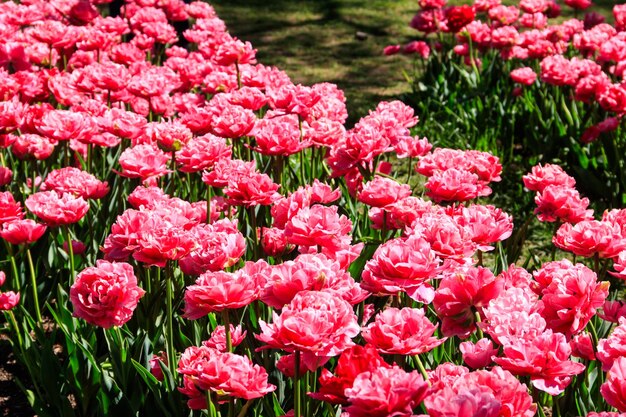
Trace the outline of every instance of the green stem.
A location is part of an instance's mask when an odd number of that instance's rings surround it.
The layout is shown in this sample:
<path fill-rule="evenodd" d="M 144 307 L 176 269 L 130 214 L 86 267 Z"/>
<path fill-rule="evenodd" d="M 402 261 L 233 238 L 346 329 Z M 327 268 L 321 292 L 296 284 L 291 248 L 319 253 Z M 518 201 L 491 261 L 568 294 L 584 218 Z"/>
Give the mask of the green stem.
<path fill-rule="evenodd" d="M 301 355 L 300 351 L 295 351 L 295 359 L 294 382 L 294 417 L 302 417 L 301 406 L 301 384 L 299 372 L 301 358 L 300 355 Z"/>
<path fill-rule="evenodd" d="M 68 225 L 62 227 L 65 234 L 65 238 L 68 246 L 68 250 L 70 266 L 70 285 L 73 285 L 75 278 L 75 268 L 74 255 L 72 241 L 70 231 Z"/>
<path fill-rule="evenodd" d="M 419 370 L 425 381 L 429 381 L 429 378 L 425 368 L 418 354 L 413 357 L 415 357 L 417 364 Z"/>
<path fill-rule="evenodd" d="M 235 64 L 237 80 L 238 89 L 241 89 L 242 87 L 241 74 L 238 62 L 235 62 Z"/>
<path fill-rule="evenodd" d="M 244 405 L 238 414 L 237 417 L 244 417 L 246 414 L 248 409 L 252 404 L 253 400 L 248 400 Z"/>
<path fill-rule="evenodd" d="M 4 241 L 8 253 L 14 280 L 15 282 L 15 288 L 17 292 L 21 292 L 21 285 L 16 262 L 12 247 L 11 246 L 7 241 Z"/>
<path fill-rule="evenodd" d="M 250 222 L 251 232 L 251 239 L 253 246 L 253 251 L 254 259 L 258 259 L 258 249 L 257 230 L 257 226 L 255 210 L 255 206 L 248 207 L 248 213 Z"/>
<path fill-rule="evenodd" d="M 212 394 L 211 390 L 207 390 L 206 394 L 207 400 L 207 413 L 209 417 L 217 417 L 217 412 L 215 404 L 212 398 Z"/>
<path fill-rule="evenodd" d="M 176 362 L 176 352 L 174 346 L 174 333 L 173 329 L 174 325 L 173 309 L 172 307 L 174 294 L 173 293 L 174 277 L 172 264 L 169 261 L 166 266 L 167 270 L 167 275 L 165 284 L 166 286 L 166 297 L 167 319 L 167 347 L 168 363 L 175 380 L 177 379 L 177 374 L 175 366 Z"/>
<path fill-rule="evenodd" d="M 207 188 L 207 214 L 206 223 L 209 224 L 211 223 L 211 206 L 212 192 L 212 188 L 213 187 L 209 186 Z"/>
<path fill-rule="evenodd" d="M 229 317 L 228 310 L 223 310 L 222 313 L 223 320 L 224 324 L 225 332 L 226 346 L 227 352 L 232 352 L 233 348 L 232 347 L 232 341 L 230 329 L 230 322 Z"/>
<path fill-rule="evenodd" d="M 38 325 L 40 325 L 42 321 L 41 311 L 40 311 L 38 295 L 36 278 L 34 266 L 31 253 L 27 246 L 26 251 L 30 273 L 31 283 L 31 288 L 33 295 L 33 299 L 35 307 L 37 322 Z"/>
<path fill-rule="evenodd" d="M 5 311 L 5 313 L 9 318 L 11 322 L 11 324 L 14 329 L 18 339 L 18 345 L 20 350 L 24 347 L 21 330 L 18 325 L 12 310 L 7 310 L 9 311 Z"/>
<path fill-rule="evenodd" d="M 476 326 L 479 339 L 482 339 L 484 336 L 482 329 L 477 325 L 480 323 L 481 323 L 481 319 L 480 315 L 478 311 L 476 311 L 475 310 L 474 315 L 476 322 Z"/>

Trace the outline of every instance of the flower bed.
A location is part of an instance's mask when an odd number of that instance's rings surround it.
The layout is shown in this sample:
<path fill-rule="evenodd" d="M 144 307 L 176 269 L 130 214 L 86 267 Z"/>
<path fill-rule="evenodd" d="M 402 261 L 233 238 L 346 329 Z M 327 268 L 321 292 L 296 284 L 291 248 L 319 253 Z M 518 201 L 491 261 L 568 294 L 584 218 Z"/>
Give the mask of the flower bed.
<path fill-rule="evenodd" d="M 11 2 L 0 5 L 6 40 L 1 50 L 4 101 L 0 105 L 1 146 L 0 236 L 3 241 L 0 305 L 14 354 L 31 378 L 20 382 L 34 411 L 41 416 L 159 415 L 298 416 L 451 416 L 508 416 L 557 415 L 612 416 L 625 411 L 626 309 L 621 301 L 626 265 L 626 210 L 614 208 L 596 219 L 574 178 L 557 165 L 536 165 L 521 181 L 535 196 L 537 221 L 556 223 L 552 259 L 531 270 L 520 256 L 530 218 L 517 232 L 507 211 L 486 203 L 504 170 L 497 156 L 485 151 L 438 148 L 411 133 L 419 122 L 412 109 L 399 101 L 382 102 L 351 129 L 344 128 L 347 115 L 343 94 L 334 84 L 294 85 L 283 71 L 256 63 L 253 46 L 230 36 L 209 4 L 172 2 L 126 2 L 119 17 L 102 17 L 111 8 L 98 2 Z M 173 22 L 189 22 L 182 35 L 189 45 L 182 48 Z"/>

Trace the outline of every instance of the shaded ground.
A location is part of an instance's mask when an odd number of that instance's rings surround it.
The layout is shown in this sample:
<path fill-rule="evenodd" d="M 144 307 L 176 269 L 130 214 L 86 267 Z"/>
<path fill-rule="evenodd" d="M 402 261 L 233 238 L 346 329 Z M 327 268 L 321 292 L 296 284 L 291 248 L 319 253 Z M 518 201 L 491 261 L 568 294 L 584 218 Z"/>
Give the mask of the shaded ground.
<path fill-rule="evenodd" d="M 0 416 L 5 417 L 32 417 L 34 414 L 24 395 L 15 383 L 14 379 L 16 375 L 24 380 L 29 379 L 24 377 L 24 372 L 16 363 L 15 359 L 11 351 L 10 343 L 5 339 L 0 338 Z"/>
<path fill-rule="evenodd" d="M 306 84 L 321 82 L 333 82 L 345 91 L 350 119 L 352 123 L 382 100 L 394 98 L 409 89 L 401 71 L 410 67 L 410 60 L 405 57 L 384 57 L 381 50 L 387 45 L 409 41 L 418 33 L 408 27 L 408 22 L 418 6 L 414 0 L 218 0 L 211 3 L 234 36 L 250 41 L 258 51 L 258 61 L 267 65 L 274 65 L 287 72 L 294 82 Z M 364 40 L 356 36 L 358 32 L 367 36 Z"/>

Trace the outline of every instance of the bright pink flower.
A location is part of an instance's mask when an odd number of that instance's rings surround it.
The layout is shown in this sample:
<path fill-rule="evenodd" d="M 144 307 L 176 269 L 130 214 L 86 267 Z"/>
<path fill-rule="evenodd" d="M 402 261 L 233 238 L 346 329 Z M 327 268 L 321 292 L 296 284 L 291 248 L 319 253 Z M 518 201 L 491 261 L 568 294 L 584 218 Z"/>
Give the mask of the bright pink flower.
<path fill-rule="evenodd" d="M 221 352 L 227 352 L 226 334 L 224 325 L 219 325 L 212 332 L 209 340 L 203 342 L 202 345 L 219 350 Z M 235 327 L 230 323 L 230 330 L 231 344 L 233 348 L 239 345 L 244 339 L 248 331 L 242 330 L 241 324 Z"/>
<path fill-rule="evenodd" d="M 535 415 L 537 406 L 533 401 L 525 384 L 521 384 L 511 373 L 499 367 L 495 367 L 488 371 L 482 370 L 470 372 L 465 368 L 446 363 L 437 368 L 431 376 L 432 387 L 424 402 L 430 417 L 467 416 L 486 416 L 531 417 Z"/>
<path fill-rule="evenodd" d="M 60 194 L 68 193 L 86 199 L 99 199 L 103 197 L 108 193 L 109 189 L 107 182 L 101 182 L 94 176 L 85 171 L 72 167 L 65 167 L 51 172 L 47 175 L 45 180 L 41 185 L 41 191 L 53 190 Z"/>
<path fill-rule="evenodd" d="M 498 297 L 490 301 L 487 307 L 482 309 L 485 319 L 480 325 L 481 329 L 492 337 L 495 342 L 502 345 L 508 344 L 511 341 L 519 339 L 531 340 L 543 333 L 546 328 L 546 321 L 538 312 L 538 297 L 531 291 L 527 288 L 521 288 L 511 287 L 506 290 Z"/>
<path fill-rule="evenodd" d="M 614 323 L 618 323 L 620 318 L 626 318 L 626 303 L 623 301 L 610 301 L 606 300 L 602 307 L 602 311 L 598 312 L 598 316 L 604 320 Z"/>
<path fill-rule="evenodd" d="M 383 55 L 388 56 L 394 55 L 399 53 L 401 50 L 401 45 L 389 45 L 383 48 Z"/>
<path fill-rule="evenodd" d="M 501 0 L 474 0 L 473 5 L 474 9 L 478 12 L 482 12 L 489 11 L 496 7 L 497 7 L 501 4 Z"/>
<path fill-rule="evenodd" d="M 462 342 L 459 347 L 462 354 L 463 360 L 468 366 L 474 369 L 483 368 L 491 364 L 493 356 L 497 356 L 498 352 L 498 348 L 494 348 L 492 341 L 486 338 L 483 338 L 474 343 L 470 341 Z"/>
<path fill-rule="evenodd" d="M 391 205 L 382 209 L 373 208 L 369 210 L 369 215 L 372 222 L 372 228 L 380 230 L 383 226 L 383 219 L 387 229 L 402 229 L 413 224 L 419 218 L 424 214 L 431 211 L 433 205 L 431 201 L 426 201 L 418 197 L 410 196 L 409 197 L 399 200 Z"/>
<path fill-rule="evenodd" d="M 386 368 L 391 367 L 383 359 L 372 345 L 363 346 L 355 345 L 342 353 L 337 361 L 337 365 L 333 374 L 326 369 L 322 369 L 319 379 L 320 387 L 318 392 L 309 394 L 312 398 L 334 404 L 348 404 L 348 400 L 345 394 L 345 390 L 352 387 L 355 379 L 359 375 L 364 372 L 370 372 L 380 368 Z"/>
<path fill-rule="evenodd" d="M 213 391 L 219 395 L 247 399 L 259 398 L 276 389 L 274 385 L 268 384 L 268 375 L 264 368 L 252 363 L 248 357 L 226 352 L 220 352 L 212 348 L 204 346 L 197 347 L 193 346 L 186 349 L 180 357 L 178 365 L 178 372 L 183 375 L 184 387 L 178 389 L 184 394 L 191 397 L 188 404 L 192 409 L 207 409 L 206 391 Z"/>
<path fill-rule="evenodd" d="M 276 192 L 280 186 L 272 181 L 272 180 L 267 174 L 257 173 L 256 172 L 250 175 L 237 177 L 230 179 L 224 193 L 228 198 L 228 203 L 234 206 L 239 206 L 250 207 L 258 205 L 270 205 L 281 196 Z"/>
<path fill-rule="evenodd" d="M 480 183 L 477 175 L 465 170 L 460 170 L 453 168 L 442 171 L 436 171 L 428 180 L 424 186 L 427 190 L 426 195 L 435 202 L 450 201 L 456 201 L 461 202 L 470 200 L 491 194 L 491 189 Z"/>
<path fill-rule="evenodd" d="M 482 315 L 482 310 L 492 299 L 497 298 L 503 289 L 504 283 L 496 278 L 490 270 L 482 267 L 467 267 L 445 273 L 435 294 L 433 305 L 438 315 L 442 320 L 442 333 L 447 336 L 457 335 L 465 338 L 476 329 L 476 319 L 474 311 Z"/>
<path fill-rule="evenodd" d="M 607 88 L 610 83 L 610 79 L 605 72 L 601 72 L 600 74 L 594 74 L 583 77 L 577 82 L 575 89 L 575 99 L 587 103 L 595 102 L 597 96 Z"/>
<path fill-rule="evenodd" d="M 255 150 L 264 155 L 279 155 L 288 156 L 299 152 L 303 149 L 308 146 L 307 142 L 301 140 L 301 134 L 297 117 L 294 115 L 284 115 L 286 116 L 268 117 L 264 118 L 257 121 L 254 128 L 250 134 L 256 138 L 256 146 Z"/>
<path fill-rule="evenodd" d="M 75 223 L 82 219 L 89 209 L 89 204 L 81 197 L 75 197 L 69 194 L 60 195 L 54 191 L 43 191 L 30 195 L 25 202 L 26 207 L 34 214 L 51 227 L 63 226 Z"/>
<path fill-rule="evenodd" d="M 564 0 L 564 3 L 569 6 L 577 10 L 582 10 L 586 9 L 591 6 L 592 2 L 591 0 Z"/>
<path fill-rule="evenodd" d="M 579 75 L 571 61 L 561 55 L 554 55 L 548 56 L 541 61 L 541 80 L 546 83 L 558 86 L 573 86 L 578 82 Z"/>
<path fill-rule="evenodd" d="M 209 172 L 204 171 L 202 178 L 203 182 L 210 186 L 222 188 L 227 186 L 232 181 L 237 181 L 242 177 L 248 177 L 253 176 L 256 172 L 256 165 L 254 161 L 246 162 L 237 159 L 233 160 L 226 158 L 217 161 Z"/>
<path fill-rule="evenodd" d="M 10 168 L 4 167 L 0 167 L 0 187 L 4 186 L 8 184 L 12 181 L 13 174 Z"/>
<path fill-rule="evenodd" d="M 30 219 L 17 219 L 10 222 L 4 223 L 0 232 L 0 237 L 1 237 L 10 243 L 15 245 L 28 244 L 34 243 L 36 241 L 46 232 L 46 225 L 36 223 L 36 222 Z"/>
<path fill-rule="evenodd" d="M 445 9 L 445 15 L 447 30 L 452 33 L 457 33 L 461 31 L 465 26 L 473 21 L 475 17 L 475 11 L 473 7 L 468 5 L 464 5 L 460 6 L 453 6 Z"/>
<path fill-rule="evenodd" d="M 600 390 L 603 397 L 607 402 L 610 405 L 616 408 L 621 412 L 626 412 L 626 357 L 619 357 L 613 364 L 607 375 L 606 382 L 603 383 Z"/>
<path fill-rule="evenodd" d="M 613 329 L 612 333 L 605 339 L 600 339 L 597 348 L 597 358 L 602 364 L 602 369 L 607 372 L 612 366 L 615 360 L 620 357 L 626 357 L 626 318 L 619 318 L 619 325 Z"/>
<path fill-rule="evenodd" d="M 116 108 L 112 108 L 106 111 L 102 116 L 97 119 L 100 127 L 108 133 L 124 138 L 135 139 L 142 133 L 147 123 L 145 117 L 133 112 Z"/>
<path fill-rule="evenodd" d="M 570 176 L 558 165 L 548 164 L 542 165 L 540 164 L 533 167 L 530 173 L 523 176 L 523 181 L 526 188 L 532 191 L 542 192 L 547 186 L 552 185 L 561 186 L 569 188 L 575 187 L 576 183 L 574 178 Z"/>
<path fill-rule="evenodd" d="M 514 6 L 507 6 L 499 5 L 490 9 L 488 13 L 490 19 L 498 22 L 503 25 L 510 25 L 516 22 L 518 18 L 520 13 L 518 8 Z"/>
<path fill-rule="evenodd" d="M 243 270 L 234 273 L 220 272 L 207 272 L 201 275 L 196 281 L 195 285 L 188 286 L 185 295 L 185 317 L 189 319 L 194 320 L 205 316 L 211 312 L 220 312 L 227 309 L 235 309 L 243 307 L 249 304 L 258 298 L 261 290 L 258 281 L 254 279 L 254 276 L 250 276 Z"/>
<path fill-rule="evenodd" d="M 405 184 L 401 184 L 391 179 L 379 176 L 375 176 L 374 179 L 366 183 L 358 195 L 358 200 L 373 207 L 384 207 L 394 203 L 411 195 L 411 190 L 409 185 Z"/>
<path fill-rule="evenodd" d="M 8 190 L 4 192 L 0 192 L 0 224 L 17 220 L 22 219 L 24 216 L 20 202 L 16 202 L 13 196 Z"/>
<path fill-rule="evenodd" d="M 211 110 L 211 133 L 221 137 L 235 139 L 245 136 L 250 133 L 254 126 L 257 119 L 255 115 L 251 110 L 223 101 L 213 102 L 214 106 Z"/>
<path fill-rule="evenodd" d="M 42 117 L 37 128 L 40 134 L 52 140 L 59 141 L 66 141 L 72 139 L 76 139 L 81 140 L 96 132 L 96 126 L 94 120 L 85 114 L 68 110 L 51 110 Z"/>
<path fill-rule="evenodd" d="M 181 123 L 173 122 L 153 122 L 146 125 L 142 135 L 135 139 L 135 144 L 142 143 L 148 143 L 157 144 L 159 148 L 167 152 L 178 151 L 191 140 L 193 135 L 190 129 Z"/>
<path fill-rule="evenodd" d="M 413 54 L 413 53 L 417 54 L 424 59 L 428 59 L 430 55 L 430 47 L 426 42 L 422 41 L 411 41 L 402 47 L 401 53 L 406 54 Z"/>
<path fill-rule="evenodd" d="M 442 8 L 446 5 L 447 1 L 445 0 L 419 0 L 418 2 L 421 8 L 426 9 L 438 9 Z"/>
<path fill-rule="evenodd" d="M 260 89 L 256 87 L 248 87 L 244 86 L 239 89 L 225 94 L 228 94 L 228 101 L 232 104 L 237 105 L 255 111 L 260 109 L 267 104 L 268 99 Z"/>
<path fill-rule="evenodd" d="M 548 2 L 545 0 L 521 0 L 519 5 L 522 10 L 527 13 L 533 13 L 544 12 L 548 7 Z"/>
<path fill-rule="evenodd" d="M 514 374 L 520 376 L 530 376 L 532 385 L 536 388 L 552 395 L 557 395 L 563 392 L 570 382 L 573 376 L 582 373 L 585 369 L 585 365 L 580 363 L 572 362 L 569 358 L 571 354 L 571 348 L 564 335 L 548 330 L 532 340 L 517 339 L 504 346 L 503 351 L 504 357 L 494 358 L 494 361 Z"/>
<path fill-rule="evenodd" d="M 199 247 L 180 260 L 179 264 L 181 269 L 185 274 L 192 275 L 199 275 L 205 272 L 210 271 L 216 272 L 235 265 L 244 254 L 246 249 L 246 245 L 245 238 L 237 228 L 237 223 L 227 219 L 223 219 L 212 224 L 201 224 L 191 230 L 195 240 L 199 243 Z"/>
<path fill-rule="evenodd" d="M 256 51 L 248 41 L 244 42 L 236 38 L 227 39 L 220 44 L 213 58 L 216 63 L 223 66 L 229 66 L 233 64 L 252 64 L 256 63 L 255 55 Z"/>
<path fill-rule="evenodd" d="M 510 76 L 513 81 L 525 85 L 532 85 L 536 81 L 537 75 L 530 67 L 521 67 L 523 68 L 518 68 L 510 72 Z"/>
<path fill-rule="evenodd" d="M 20 294 L 12 291 L 6 292 L 0 292 L 0 311 L 7 311 L 11 310 L 16 307 L 20 300 Z"/>
<path fill-rule="evenodd" d="M 164 381 L 164 376 L 163 372 L 161 368 L 161 364 L 166 365 L 164 366 L 169 366 L 167 356 L 165 352 L 160 352 L 159 355 L 153 354 L 151 359 L 149 361 L 150 371 L 153 376 L 159 381 Z"/>
<path fill-rule="evenodd" d="M 302 254 L 292 261 L 288 261 L 273 266 L 264 272 L 267 281 L 261 295 L 261 300 L 272 307 L 279 309 L 290 303 L 297 294 L 303 291 L 324 291 L 333 293 L 351 304 L 356 304 L 364 300 L 370 294 L 361 288 L 344 268 L 336 261 L 323 254 Z"/>
<path fill-rule="evenodd" d="M 128 197 L 128 201 L 131 206 L 136 209 L 140 209 L 141 206 L 150 207 L 154 207 L 155 202 L 168 199 L 169 197 L 162 189 L 154 186 L 150 187 L 145 187 L 139 184 Z"/>
<path fill-rule="evenodd" d="M 362 276 L 362 287 L 374 294 L 394 295 L 401 291 L 405 291 L 414 299 L 420 302 L 430 303 L 434 296 L 434 290 L 428 281 L 438 274 L 441 261 L 425 240 L 416 236 L 412 236 L 407 239 L 400 238 L 391 240 L 378 247 L 372 258 L 366 264 Z"/>
<path fill-rule="evenodd" d="M 505 282 L 505 289 L 514 287 L 523 288 L 528 288 L 532 279 L 532 275 L 525 269 L 511 264 L 508 269 L 502 272 L 498 275 L 498 279 L 503 279 Z"/>
<path fill-rule="evenodd" d="M 120 175 L 129 178 L 139 178 L 144 182 L 158 178 L 170 172 L 167 168 L 167 164 L 171 158 L 171 156 L 152 145 L 145 144 L 141 144 L 130 148 L 125 149 L 120 156 L 119 163 L 122 168 Z"/>
<path fill-rule="evenodd" d="M 429 143 L 427 138 L 420 138 L 416 136 L 414 137 L 409 136 L 405 136 L 400 138 L 393 146 L 397 157 L 401 159 L 404 158 L 416 158 L 421 157 L 427 154 L 432 148 L 432 144 Z"/>
<path fill-rule="evenodd" d="M 12 152 L 20 159 L 34 158 L 38 160 L 44 160 L 50 157 L 54 151 L 57 142 L 36 134 L 24 134 L 17 137 L 11 148 Z"/>
<path fill-rule="evenodd" d="M 512 26 L 505 26 L 494 29 L 492 32 L 492 43 L 495 48 L 500 49 L 502 54 L 508 53 L 509 49 L 517 45 L 520 36 L 518 30 Z M 510 75 L 513 81 L 530 86 L 536 80 L 536 75 L 532 69 L 525 67 L 523 68 L 519 68 L 511 71 Z"/>
<path fill-rule="evenodd" d="M 595 351 L 595 347 L 592 339 L 590 333 L 584 332 L 576 335 L 571 339 L 570 344 L 572 348 L 572 356 L 592 361 L 596 360 Z"/>
<path fill-rule="evenodd" d="M 626 247 L 626 239 L 623 237 L 619 226 L 610 223 L 593 220 L 585 220 L 573 225 L 569 223 L 565 223 L 558 229 L 556 235 L 552 238 L 554 245 L 563 250 L 571 252 L 579 256 L 588 257 L 592 257 L 597 254 L 601 258 L 616 258 Z"/>
<path fill-rule="evenodd" d="M 140 299 L 146 292 L 137 286 L 137 280 L 131 265 L 124 263 L 109 262 L 104 260 L 99 260 L 95 267 L 86 268 L 76 276 L 76 281 L 70 289 L 70 300 L 74 308 L 74 316 L 81 318 L 89 323 L 100 327 L 109 328 L 113 326 L 120 327 L 130 319 Z"/>
<path fill-rule="evenodd" d="M 345 394 L 350 404 L 345 409 L 349 417 L 384 417 L 388 416 L 409 417 L 413 416 L 413 409 L 417 408 L 426 396 L 428 389 L 428 383 L 424 381 L 418 370 L 408 373 L 397 366 L 389 368 L 383 367 L 361 373 L 355 379 L 352 387 L 345 390 Z"/>
<path fill-rule="evenodd" d="M 620 84 L 609 84 L 603 91 L 598 94 L 597 101 L 604 110 L 621 114 L 626 112 L 626 88 Z"/>
<path fill-rule="evenodd" d="M 534 273 L 535 278 L 540 285 L 542 298 L 539 302 L 539 312 L 546 320 L 548 327 L 569 337 L 582 331 L 589 321 L 596 314 L 596 309 L 602 306 L 608 295 L 609 281 L 598 282 L 596 274 L 592 270 L 581 264 L 572 265 L 569 261 L 565 260 L 560 262 L 550 262 Z"/>
<path fill-rule="evenodd" d="M 283 230 L 275 227 L 269 228 L 264 227 L 260 229 L 260 239 L 263 250 L 266 255 L 274 257 L 279 257 L 285 253 L 293 249 L 293 246 L 288 245 L 286 237 Z"/>
<path fill-rule="evenodd" d="M 380 352 L 388 354 L 415 355 L 427 352 L 445 342 L 446 338 L 439 339 L 433 335 L 437 327 L 430 322 L 426 316 L 423 309 L 404 308 L 400 310 L 396 308 L 387 308 L 375 317 L 375 321 L 362 330 L 362 335 L 365 340 L 375 346 Z"/>
<path fill-rule="evenodd" d="M 273 227 L 284 228 L 287 221 L 291 218 L 303 207 L 309 207 L 315 204 L 328 204 L 340 199 L 341 193 L 339 189 L 333 190 L 331 186 L 320 182 L 316 179 L 312 185 L 307 185 L 299 187 L 295 192 L 291 193 L 288 197 L 277 200 L 272 207 L 271 212 L 273 219 Z"/>
<path fill-rule="evenodd" d="M 489 251 L 494 249 L 493 244 L 504 240 L 511 236 L 513 229 L 512 217 L 496 207 L 489 205 L 484 206 L 480 205 L 470 205 L 469 207 L 460 207 L 460 212 L 453 214 L 459 225 L 471 230 L 473 236 L 471 240 L 478 245 L 478 249 L 482 251 Z"/>
<path fill-rule="evenodd" d="M 459 170 L 465 170 L 477 175 L 482 184 L 486 184 L 490 182 L 496 182 L 501 180 L 502 167 L 497 157 L 487 152 L 483 152 L 472 150 L 464 151 L 445 148 L 437 148 L 432 153 L 428 154 L 421 158 L 416 169 L 417 172 L 428 177 L 432 176 L 436 171 L 444 171 L 453 168 Z"/>
<path fill-rule="evenodd" d="M 286 114 L 296 114 L 301 118 L 306 119 L 314 106 L 320 101 L 321 97 L 320 93 L 316 90 L 310 87 L 288 83 L 283 85 L 278 88 L 271 88 L 266 91 L 269 101 L 269 106 L 273 109 L 277 110 Z"/>
<path fill-rule="evenodd" d="M 138 234 L 135 247 L 132 255 L 134 259 L 147 265 L 165 267 L 167 261 L 182 259 L 192 251 L 198 248 L 198 243 L 196 243 L 191 232 L 184 228 L 189 221 L 185 218 L 182 225 L 177 225 L 172 223 L 161 217 L 156 213 L 151 213 L 149 216 L 150 223 L 143 225 Z"/>
<path fill-rule="evenodd" d="M 300 359 L 299 376 L 303 376 L 308 372 L 314 372 L 328 362 L 329 357 L 317 357 L 308 353 L 303 353 Z M 292 353 L 287 355 L 282 355 L 276 363 L 276 368 L 282 373 L 289 378 L 295 378 L 295 363 L 296 355 Z"/>
<path fill-rule="evenodd" d="M 332 248 L 337 248 L 350 243 L 351 239 L 349 235 L 352 229 L 352 223 L 346 216 L 338 214 L 338 206 L 326 206 L 316 204 L 309 208 L 305 207 L 299 210 L 295 216 L 290 219 L 285 225 L 285 233 L 288 243 L 305 246 L 316 246 Z"/>
<path fill-rule="evenodd" d="M 577 190 L 572 188 L 556 185 L 549 185 L 535 195 L 535 201 L 537 207 L 534 211 L 540 221 L 551 222 L 559 221 L 571 223 L 577 223 L 584 220 L 592 220 L 593 210 L 587 209 L 590 201 L 586 198 L 581 198 Z"/>
<path fill-rule="evenodd" d="M 626 30 L 626 6 L 621 4 L 619 5 L 615 5 L 613 8 L 613 14 L 615 21 L 615 27 L 617 30 L 622 31 Z"/>
<path fill-rule="evenodd" d="M 543 29 L 547 27 L 548 21 L 547 16 L 543 13 L 523 13 L 518 22 L 524 27 L 531 29 Z"/>
<path fill-rule="evenodd" d="M 458 260 L 471 257 L 477 249 L 477 245 L 472 241 L 473 235 L 472 231 L 462 225 L 454 218 L 444 213 L 433 213 L 423 214 L 412 226 L 413 232 L 418 234 L 427 241 L 438 256 L 444 259 L 451 259 Z"/>
<path fill-rule="evenodd" d="M 85 253 L 86 249 L 87 249 L 86 245 L 82 242 L 77 240 L 71 240 L 72 249 L 74 257 L 75 256 L 79 256 Z M 69 253 L 69 246 L 67 241 L 64 241 L 62 246 L 63 250 L 67 253 Z"/>
<path fill-rule="evenodd" d="M 260 325 L 262 333 L 256 337 L 267 344 L 266 348 L 282 349 L 288 352 L 307 352 L 319 357 L 336 356 L 354 344 L 351 339 L 359 333 L 357 318 L 349 304 L 331 292 L 305 291 L 297 294 L 289 305 L 285 307 L 280 315 L 273 312 L 273 324 L 267 324 L 261 320 Z"/>
<path fill-rule="evenodd" d="M 0 271 L 0 287 L 2 287 L 6 281 L 6 275 L 4 271 Z"/>

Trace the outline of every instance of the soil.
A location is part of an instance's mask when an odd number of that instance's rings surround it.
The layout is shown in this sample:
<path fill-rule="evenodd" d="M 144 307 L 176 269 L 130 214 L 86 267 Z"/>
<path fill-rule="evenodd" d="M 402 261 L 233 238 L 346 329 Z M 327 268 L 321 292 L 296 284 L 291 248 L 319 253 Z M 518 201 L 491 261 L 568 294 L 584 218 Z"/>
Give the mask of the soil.
<path fill-rule="evenodd" d="M 28 381 L 26 373 L 17 363 L 8 340 L 0 338 L 0 416 L 5 417 L 36 417 L 25 396 L 14 380 L 16 376 L 23 381 Z"/>

